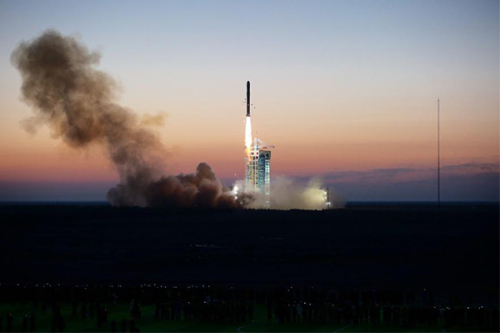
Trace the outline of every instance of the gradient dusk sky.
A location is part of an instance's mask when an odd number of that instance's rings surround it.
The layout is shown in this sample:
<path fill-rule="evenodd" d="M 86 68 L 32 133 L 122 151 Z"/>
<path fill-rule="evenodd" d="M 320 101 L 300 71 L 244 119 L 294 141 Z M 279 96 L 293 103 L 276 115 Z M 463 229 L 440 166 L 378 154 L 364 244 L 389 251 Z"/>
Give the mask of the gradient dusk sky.
<path fill-rule="evenodd" d="M 226 184 L 244 176 L 244 129 L 246 80 L 252 82 L 252 122 L 255 136 L 276 146 L 272 159 L 271 176 L 286 175 L 302 181 L 317 175 L 348 200 L 435 200 L 436 178 L 437 97 L 441 102 L 442 200 L 499 200 L 499 2 L 478 0 L 394 1 L 372 0 L 354 1 L 11 1 L 0 0 L 0 200 L 104 200 L 107 189 L 118 181 L 118 175 L 97 146 L 82 152 L 73 150 L 54 138 L 46 127 L 40 127 L 36 133 L 27 133 L 19 123 L 34 114 L 20 99 L 21 77 L 10 61 L 11 54 L 20 42 L 34 39 L 49 28 L 77 38 L 91 49 L 102 53 L 98 68 L 118 80 L 121 90 L 117 102 L 140 115 L 164 112 L 167 116 L 166 125 L 156 130 L 171 154 L 167 157 L 170 173 L 193 172 L 199 162 L 207 162 Z"/>

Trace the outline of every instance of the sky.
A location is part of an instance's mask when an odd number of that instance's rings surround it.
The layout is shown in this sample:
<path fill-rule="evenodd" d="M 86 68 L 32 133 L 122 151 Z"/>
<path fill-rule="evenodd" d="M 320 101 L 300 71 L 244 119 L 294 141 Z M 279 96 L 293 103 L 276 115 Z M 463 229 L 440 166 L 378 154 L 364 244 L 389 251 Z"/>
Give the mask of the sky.
<path fill-rule="evenodd" d="M 27 133 L 20 124 L 34 113 L 20 98 L 21 77 L 10 61 L 11 53 L 21 41 L 30 41 L 49 28 L 73 36 L 92 49 L 101 53 L 99 68 L 119 82 L 120 91 L 117 102 L 139 115 L 164 113 L 168 116 L 165 126 L 156 130 L 170 153 L 165 158 L 172 174 L 193 172 L 199 162 L 207 162 L 227 185 L 244 177 L 244 132 L 246 80 L 252 83 L 252 123 L 255 136 L 276 147 L 272 152 L 271 176 L 290 176 L 300 182 L 317 176 L 348 201 L 430 201 L 436 199 L 437 125 L 437 99 L 440 98 L 441 126 L 442 200 L 499 201 L 499 2 L 478 0 L 394 1 L 88 1 L 0 1 L 0 201 L 25 200 L 104 200 L 108 188 L 118 182 L 118 175 L 98 146 L 77 152 L 66 146 L 43 126 L 35 133 Z"/>

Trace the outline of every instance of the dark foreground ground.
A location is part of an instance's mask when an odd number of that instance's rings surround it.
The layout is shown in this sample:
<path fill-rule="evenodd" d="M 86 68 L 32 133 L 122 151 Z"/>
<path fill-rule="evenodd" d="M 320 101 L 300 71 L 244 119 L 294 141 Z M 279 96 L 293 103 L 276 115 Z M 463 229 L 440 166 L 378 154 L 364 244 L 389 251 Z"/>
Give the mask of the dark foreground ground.
<path fill-rule="evenodd" d="M 2 282 L 38 282 L 43 281 L 55 283 L 78 282 L 103 282 L 140 283 L 145 282 L 186 283 L 283 284 L 322 284 L 344 288 L 376 287 L 407 288 L 432 288 L 447 291 L 479 292 L 498 291 L 499 257 L 499 239 L 498 206 L 448 206 L 439 211 L 430 206 L 358 206 L 354 208 L 328 211 L 241 211 L 214 213 L 210 212 L 171 212 L 159 210 L 135 209 L 119 209 L 106 206 L 8 206 L 0 207 L 0 266 L 3 272 L 1 278 Z"/>
<path fill-rule="evenodd" d="M 154 321 L 155 309 L 154 300 L 143 301 L 143 312 L 149 315 L 136 320 L 145 330 L 196 331 L 337 331 L 393 331 L 490 330 L 487 325 L 468 322 L 458 321 L 446 326 L 445 318 L 424 320 L 427 326 L 391 321 L 375 321 L 363 315 L 331 321 L 289 322 L 274 313 L 281 302 L 296 304 L 311 299 L 316 307 L 333 306 L 369 306 L 368 312 L 379 306 L 406 306 L 445 309 L 486 306 L 498 316 L 499 252 L 499 225 L 498 205 L 464 205 L 444 205 L 440 210 L 430 205 L 357 205 L 334 211 L 247 211 L 213 212 L 178 212 L 132 208 L 120 209 L 102 205 L 0 205 L 0 296 L 10 295 L 9 303 L 0 305 L 0 319 L 6 308 L 23 313 L 38 311 L 17 302 L 19 288 L 27 287 L 30 292 L 22 297 L 31 303 L 34 289 L 47 283 L 72 288 L 82 284 L 111 286 L 120 284 L 131 288 L 142 284 L 161 285 L 168 289 L 210 285 L 214 288 L 245 290 L 246 295 L 260 292 L 259 296 L 233 298 L 224 296 L 227 301 L 255 304 L 255 319 L 221 324 L 210 321 L 169 321 L 160 326 Z M 109 321 L 98 329 L 94 318 L 90 322 L 66 319 L 68 330 L 101 331 L 110 330 Z M 133 296 L 121 300 L 125 305 L 110 306 L 110 292 L 106 291 L 107 299 L 102 301 L 103 306 L 110 307 L 108 315 L 129 319 L 129 303 Z M 276 295 L 292 286 L 301 291 L 296 297 L 281 298 Z M 363 301 L 362 294 L 370 293 L 395 293 L 398 297 L 376 297 Z M 315 288 L 326 296 L 303 296 L 308 288 Z M 274 322 L 268 324 L 266 314 L 271 303 Z M 58 306 L 64 314 L 73 310 L 61 302 Z M 181 301 L 174 291 L 165 302 Z M 359 293 L 347 300 L 339 294 L 354 292 Z M 67 292 L 62 302 L 71 302 Z M 48 302 L 46 295 L 37 301 Z"/>

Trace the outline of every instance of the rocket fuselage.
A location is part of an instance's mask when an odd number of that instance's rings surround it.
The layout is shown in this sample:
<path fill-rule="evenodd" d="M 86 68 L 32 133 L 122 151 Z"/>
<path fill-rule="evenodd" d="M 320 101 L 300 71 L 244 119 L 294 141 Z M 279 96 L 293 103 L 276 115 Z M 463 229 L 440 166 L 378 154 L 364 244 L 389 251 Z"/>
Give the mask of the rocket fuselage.
<path fill-rule="evenodd" d="M 246 116 L 249 117 L 250 117 L 250 104 L 251 106 L 250 101 L 250 81 L 247 81 L 247 111 Z"/>

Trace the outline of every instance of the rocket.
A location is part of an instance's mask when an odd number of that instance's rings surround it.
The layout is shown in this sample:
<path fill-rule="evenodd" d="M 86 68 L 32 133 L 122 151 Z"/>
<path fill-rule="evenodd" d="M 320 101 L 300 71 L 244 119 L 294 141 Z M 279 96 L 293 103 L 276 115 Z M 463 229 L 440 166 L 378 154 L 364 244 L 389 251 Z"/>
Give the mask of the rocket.
<path fill-rule="evenodd" d="M 247 81 L 247 111 L 246 116 L 249 117 L 250 117 L 250 104 L 251 106 L 250 101 L 250 81 Z"/>

